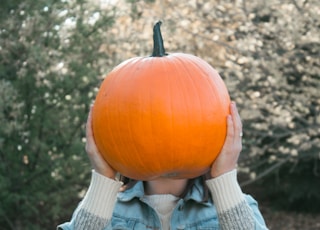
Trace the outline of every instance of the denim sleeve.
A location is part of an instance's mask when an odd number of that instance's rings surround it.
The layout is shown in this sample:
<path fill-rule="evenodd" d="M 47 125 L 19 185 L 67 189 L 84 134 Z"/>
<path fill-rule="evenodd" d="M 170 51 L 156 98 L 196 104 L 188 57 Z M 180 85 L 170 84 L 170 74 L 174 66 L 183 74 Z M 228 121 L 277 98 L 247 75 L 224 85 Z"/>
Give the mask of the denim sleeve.
<path fill-rule="evenodd" d="M 244 195 L 245 199 L 236 206 L 222 212 L 218 213 L 220 225 L 220 228 L 228 230 L 231 229 L 256 230 L 266 230 L 267 228 L 265 224 L 264 220 L 259 210 L 257 202 L 249 195 Z"/>
<path fill-rule="evenodd" d="M 245 195 L 245 198 L 253 213 L 254 217 L 255 226 L 255 230 L 268 230 L 267 226 L 266 225 L 265 221 L 259 209 L 257 201 L 251 196 L 249 195 Z"/>

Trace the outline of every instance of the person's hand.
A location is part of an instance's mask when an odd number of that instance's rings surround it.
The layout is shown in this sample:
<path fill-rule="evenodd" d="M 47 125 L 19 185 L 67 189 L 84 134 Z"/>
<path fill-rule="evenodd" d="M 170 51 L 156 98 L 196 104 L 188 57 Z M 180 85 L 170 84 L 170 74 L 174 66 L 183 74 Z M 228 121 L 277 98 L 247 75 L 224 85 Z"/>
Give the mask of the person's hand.
<path fill-rule="evenodd" d="M 91 107 L 88 117 L 86 125 L 86 151 L 89 158 L 92 166 L 94 170 L 98 173 L 102 175 L 110 178 L 113 179 L 115 178 L 116 172 L 103 158 L 99 152 L 94 140 L 92 128 L 92 109 Z"/>
<path fill-rule="evenodd" d="M 236 106 L 235 102 L 231 102 L 230 106 L 230 110 L 231 114 L 227 116 L 227 133 L 226 137 L 225 142 L 219 155 L 214 162 L 211 168 L 211 176 L 214 178 L 231 171 L 236 168 L 239 156 L 242 149 L 242 124 L 241 119 Z"/>

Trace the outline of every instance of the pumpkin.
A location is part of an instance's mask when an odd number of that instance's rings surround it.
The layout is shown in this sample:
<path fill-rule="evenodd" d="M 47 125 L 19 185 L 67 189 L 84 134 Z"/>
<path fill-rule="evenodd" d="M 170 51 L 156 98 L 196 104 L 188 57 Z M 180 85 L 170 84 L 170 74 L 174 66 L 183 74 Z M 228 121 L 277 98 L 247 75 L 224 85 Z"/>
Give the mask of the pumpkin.
<path fill-rule="evenodd" d="M 110 166 L 123 175 L 130 178 L 140 180 L 151 180 L 161 177 L 184 178 L 193 178 L 206 173 L 218 155 L 223 145 L 226 135 L 226 118 L 229 112 L 230 97 L 223 81 L 216 70 L 203 60 L 190 54 L 178 53 L 166 54 L 160 29 L 161 21 L 154 25 L 154 49 L 152 55 L 147 57 L 135 57 L 125 61 L 113 69 L 104 79 L 97 94 L 92 113 L 92 123 L 94 139 L 98 149 Z"/>

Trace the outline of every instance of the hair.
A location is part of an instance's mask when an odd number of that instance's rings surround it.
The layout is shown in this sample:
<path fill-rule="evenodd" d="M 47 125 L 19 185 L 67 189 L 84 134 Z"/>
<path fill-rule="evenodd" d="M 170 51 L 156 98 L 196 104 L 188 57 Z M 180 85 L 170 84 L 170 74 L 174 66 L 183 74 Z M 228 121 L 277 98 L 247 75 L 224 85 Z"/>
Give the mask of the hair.
<path fill-rule="evenodd" d="M 197 177 L 201 179 L 200 180 L 203 187 L 203 191 L 202 201 L 205 202 L 209 200 L 210 194 L 209 190 L 205 182 L 206 180 L 210 178 L 209 174 L 208 173 Z M 123 186 L 124 190 L 127 190 L 132 188 L 138 181 L 124 176 L 122 175 L 121 174 L 119 179 L 122 183 L 123 181 Z M 193 179 L 188 179 L 188 182 L 186 187 L 179 197 L 181 198 L 185 198 L 186 196 L 192 189 L 195 184 L 195 182 L 197 178 L 191 178 Z"/>

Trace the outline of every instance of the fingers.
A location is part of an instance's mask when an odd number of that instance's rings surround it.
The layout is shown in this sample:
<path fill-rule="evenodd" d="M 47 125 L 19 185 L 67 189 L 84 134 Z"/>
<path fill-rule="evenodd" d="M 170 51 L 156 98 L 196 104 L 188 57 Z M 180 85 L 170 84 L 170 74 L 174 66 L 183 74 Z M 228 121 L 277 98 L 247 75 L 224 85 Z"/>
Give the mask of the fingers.
<path fill-rule="evenodd" d="M 241 151 L 242 147 L 242 124 L 240 116 L 236 106 L 235 102 L 232 102 L 230 106 L 231 107 L 230 109 L 232 118 L 233 130 L 233 137 L 234 147 L 239 151 Z"/>
<path fill-rule="evenodd" d="M 92 106 L 91 106 L 88 117 L 86 125 L 86 151 L 89 158 L 92 166 L 95 171 L 100 174 L 110 178 L 114 180 L 116 173 L 116 171 L 111 168 L 100 153 L 95 143 L 92 127 Z"/>
<path fill-rule="evenodd" d="M 86 126 L 86 133 L 87 137 L 89 136 L 93 136 L 92 129 L 92 108 L 91 106 L 88 116 Z"/>
<path fill-rule="evenodd" d="M 226 139 L 224 145 L 225 148 L 229 148 L 227 147 L 232 146 L 234 141 L 233 142 L 234 136 L 234 128 L 233 119 L 231 115 L 228 115 L 227 118 L 227 132 Z"/>
<path fill-rule="evenodd" d="M 229 149 L 229 150 L 233 149 L 237 151 L 241 151 L 242 147 L 242 124 L 240 116 L 236 107 L 236 105 L 233 101 L 230 105 L 230 110 L 231 114 L 227 116 L 227 133 L 226 138 L 223 149 Z"/>
<path fill-rule="evenodd" d="M 242 124 L 241 119 L 236 106 L 235 102 L 232 102 L 230 106 L 231 108 L 230 107 L 231 115 L 233 120 L 234 128 L 235 135 L 239 137 L 242 135 L 240 135 L 242 132 Z"/>
<path fill-rule="evenodd" d="M 86 127 L 86 150 L 88 154 L 92 154 L 96 152 L 97 151 L 96 146 L 94 142 L 94 140 L 92 128 L 92 108 L 91 106 L 87 120 Z"/>
<path fill-rule="evenodd" d="M 242 131 L 242 126 L 241 119 L 234 102 L 230 103 L 230 113 L 227 117 L 227 133 L 225 141 L 221 151 L 217 158 L 214 162 L 211 169 L 211 176 L 214 178 L 219 176 L 236 168 L 238 158 L 242 149 L 242 144 L 240 134 Z"/>
<path fill-rule="evenodd" d="M 241 137 L 242 135 L 242 124 L 241 119 L 239 114 L 235 103 L 233 102 L 231 102 L 230 106 L 230 110 L 231 114 L 227 116 L 227 135 L 233 137 Z"/>

